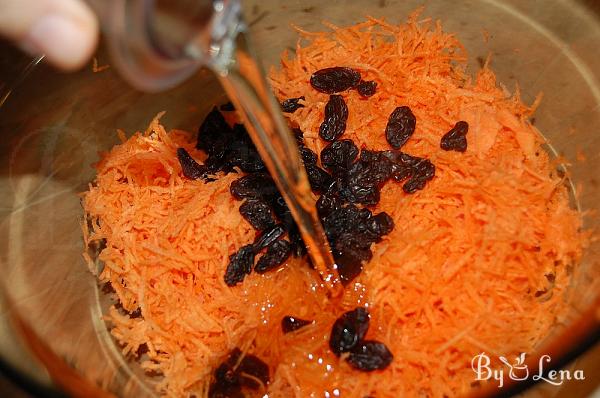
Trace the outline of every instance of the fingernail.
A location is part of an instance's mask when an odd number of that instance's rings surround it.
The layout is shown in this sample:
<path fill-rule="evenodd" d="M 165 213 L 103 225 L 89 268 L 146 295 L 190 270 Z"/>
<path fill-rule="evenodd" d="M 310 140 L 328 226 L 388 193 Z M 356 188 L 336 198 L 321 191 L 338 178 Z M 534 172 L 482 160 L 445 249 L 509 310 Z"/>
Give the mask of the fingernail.
<path fill-rule="evenodd" d="M 49 60 L 61 67 L 69 69 L 78 66 L 87 55 L 85 39 L 85 35 L 82 31 L 82 27 L 72 20 L 65 16 L 57 14 L 50 14 L 44 16 L 34 24 L 27 37 L 23 46 L 27 51 L 38 53 L 44 53 Z"/>

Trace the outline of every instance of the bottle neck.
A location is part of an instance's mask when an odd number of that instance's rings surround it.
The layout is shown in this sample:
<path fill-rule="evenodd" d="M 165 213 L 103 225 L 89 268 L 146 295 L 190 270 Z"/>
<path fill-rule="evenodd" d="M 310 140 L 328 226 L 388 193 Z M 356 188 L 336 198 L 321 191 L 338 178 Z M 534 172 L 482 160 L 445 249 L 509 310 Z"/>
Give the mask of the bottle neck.
<path fill-rule="evenodd" d="M 191 75 L 201 66 L 209 66 L 224 69 L 231 61 L 234 44 L 234 39 L 243 28 L 240 0 L 87 0 L 99 16 L 113 62 L 127 81 L 140 90 L 153 92 L 168 89 L 180 83 Z"/>

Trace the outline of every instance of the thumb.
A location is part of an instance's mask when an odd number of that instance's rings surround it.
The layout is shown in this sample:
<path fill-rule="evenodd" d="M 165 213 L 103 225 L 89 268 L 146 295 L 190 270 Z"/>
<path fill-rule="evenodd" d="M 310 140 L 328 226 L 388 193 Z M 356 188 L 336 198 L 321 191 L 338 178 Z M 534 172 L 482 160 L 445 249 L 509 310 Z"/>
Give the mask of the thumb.
<path fill-rule="evenodd" d="M 45 54 L 47 60 L 62 69 L 71 70 L 79 68 L 89 59 L 95 48 L 98 38 L 98 23 L 92 11 L 80 0 L 0 0 L 0 34 L 10 39 L 26 51 L 33 54 Z"/>

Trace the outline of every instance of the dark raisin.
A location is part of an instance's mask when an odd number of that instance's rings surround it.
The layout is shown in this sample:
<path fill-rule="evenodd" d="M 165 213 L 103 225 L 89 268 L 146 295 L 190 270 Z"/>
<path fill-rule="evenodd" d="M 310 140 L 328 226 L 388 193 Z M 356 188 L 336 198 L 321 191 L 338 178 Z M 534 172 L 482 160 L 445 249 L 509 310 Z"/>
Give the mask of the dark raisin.
<path fill-rule="evenodd" d="M 234 167 L 238 167 L 245 172 L 251 173 L 265 170 L 266 168 L 255 146 L 250 138 L 244 125 L 240 124 L 236 124 L 233 128 L 231 136 L 227 139 L 223 156 L 219 158 L 221 161 L 220 170 L 227 172 L 233 171 Z M 209 156 L 208 162 L 215 156 Z"/>
<path fill-rule="evenodd" d="M 239 373 L 235 368 L 241 355 L 241 351 L 237 348 L 235 348 L 224 362 L 218 366 L 213 375 L 214 379 L 213 383 L 209 386 L 209 392 L 208 396 L 211 398 L 243 398 L 244 396 L 241 390 L 241 382 Z"/>
<path fill-rule="evenodd" d="M 367 333 L 369 326 L 370 317 L 367 309 L 362 307 L 358 307 L 355 309 L 345 313 L 339 318 L 335 322 L 333 326 L 329 342 L 329 345 L 334 354 L 339 356 L 341 353 L 350 351 L 357 346 Z"/>
<path fill-rule="evenodd" d="M 235 111 L 235 107 L 232 102 L 228 102 L 223 104 L 218 108 L 222 111 L 226 111 L 228 112 Z"/>
<path fill-rule="evenodd" d="M 428 181 L 432 179 L 435 175 L 435 167 L 430 161 L 426 159 L 422 159 L 414 168 L 414 172 L 410 178 L 403 186 L 404 192 L 410 194 L 423 189 Z"/>
<path fill-rule="evenodd" d="M 340 279 L 342 284 L 346 285 L 356 278 L 362 272 L 363 264 L 372 258 L 372 253 L 370 249 L 371 242 L 368 237 L 361 233 L 346 233 L 336 238 L 332 247 L 332 253 L 334 257 Z"/>
<path fill-rule="evenodd" d="M 467 142 L 466 135 L 468 131 L 468 123 L 464 121 L 458 121 L 453 128 L 442 137 L 440 144 L 441 149 L 448 151 L 452 150 L 460 152 L 465 152 L 467 148 Z"/>
<path fill-rule="evenodd" d="M 387 157 L 383 156 L 381 152 L 365 150 L 361 151 L 360 162 L 355 163 L 355 167 L 349 171 L 349 176 L 355 179 L 357 184 L 362 185 L 375 185 L 380 186 L 392 176 L 393 164 Z"/>
<path fill-rule="evenodd" d="M 333 181 L 331 176 L 324 170 L 314 164 L 305 164 L 305 168 L 308 179 L 312 190 L 317 193 L 326 191 Z"/>
<path fill-rule="evenodd" d="M 300 128 L 296 127 L 294 128 L 291 129 L 291 130 L 298 145 L 304 145 L 304 134 L 302 130 Z"/>
<path fill-rule="evenodd" d="M 255 254 L 266 248 L 272 244 L 280 238 L 285 233 L 285 229 L 281 224 L 277 224 L 262 232 L 255 240 L 254 244 L 254 248 Z"/>
<path fill-rule="evenodd" d="M 242 353 L 238 348 L 234 348 L 228 357 L 214 372 L 214 380 L 210 387 L 208 396 L 212 398 L 243 398 L 242 387 L 247 387 L 253 389 L 257 389 L 261 386 L 257 379 L 264 385 L 268 384 L 270 380 L 268 365 L 256 356 L 248 354 L 240 360 Z"/>
<path fill-rule="evenodd" d="M 134 318 L 133 319 L 142 317 L 142 311 L 140 307 L 137 308 L 129 314 L 130 318 Z"/>
<path fill-rule="evenodd" d="M 281 222 L 284 226 L 285 230 L 289 232 L 296 225 L 294 219 L 288 206 L 284 199 L 279 192 L 272 202 L 273 209 L 277 217 Z"/>
<path fill-rule="evenodd" d="M 306 97 L 302 96 L 301 97 L 295 98 L 290 98 L 283 101 L 282 100 L 281 107 L 283 112 L 288 113 L 292 113 L 296 111 L 296 110 L 305 106 L 305 105 L 299 103 L 300 100 L 304 101 Z"/>
<path fill-rule="evenodd" d="M 310 81 L 311 86 L 319 91 L 327 94 L 331 94 L 344 91 L 357 86 L 361 79 L 360 71 L 347 67 L 332 67 L 319 70 L 312 74 Z"/>
<path fill-rule="evenodd" d="M 316 205 L 318 213 L 321 218 L 325 218 L 327 216 L 332 212 L 338 209 L 342 206 L 342 202 L 337 193 L 330 192 L 326 192 L 321 195 L 317 201 Z"/>
<path fill-rule="evenodd" d="M 274 216 L 268 203 L 259 199 L 249 199 L 240 206 L 239 211 L 242 216 L 257 230 L 263 230 L 272 226 L 275 224 Z"/>
<path fill-rule="evenodd" d="M 351 350 L 349 355 L 346 359 L 349 364 L 356 369 L 369 372 L 370 371 L 386 369 L 391 363 L 394 357 L 385 344 L 375 341 L 363 341 L 357 345 Z"/>
<path fill-rule="evenodd" d="M 306 248 L 298 228 L 290 211 L 282 197 L 279 197 L 273 204 L 274 210 L 278 218 L 282 223 L 286 231 L 287 231 L 289 240 L 292 246 L 292 252 L 295 257 L 302 257 L 306 252 Z"/>
<path fill-rule="evenodd" d="M 317 157 L 316 153 L 309 148 L 303 145 L 300 145 L 299 148 L 301 158 L 306 166 L 306 164 L 316 164 L 317 162 L 318 157 Z"/>
<path fill-rule="evenodd" d="M 369 97 L 375 94 L 377 85 L 377 83 L 373 81 L 362 81 L 357 85 L 357 90 L 360 95 L 364 97 Z"/>
<path fill-rule="evenodd" d="M 242 124 L 235 124 L 232 129 L 226 122 L 222 114 L 215 108 L 209 113 L 199 129 L 197 148 L 202 149 L 209 155 L 204 164 L 209 172 L 214 174 L 220 171 L 227 173 L 235 171 L 236 166 L 246 172 L 255 172 L 265 170 L 265 166 L 245 128 Z"/>
<path fill-rule="evenodd" d="M 336 141 L 330 144 L 321 151 L 321 162 L 323 166 L 335 175 L 345 174 L 357 157 L 359 152 L 358 149 L 352 140 L 345 139 L 343 140 Z"/>
<path fill-rule="evenodd" d="M 408 106 L 401 106 L 403 107 L 398 107 L 391 113 L 385 131 L 386 138 L 388 142 L 393 148 L 398 149 L 402 147 L 414 133 L 416 124 L 416 118 Z"/>
<path fill-rule="evenodd" d="M 272 198 L 279 194 L 276 185 L 270 176 L 265 173 L 253 173 L 255 174 L 250 174 L 232 182 L 230 189 L 231 194 L 237 199 L 240 200 L 245 198 L 252 199 L 261 199 L 269 201 Z"/>
<path fill-rule="evenodd" d="M 184 176 L 190 179 L 197 179 L 202 178 L 206 175 L 208 171 L 206 167 L 196 162 L 189 154 L 184 148 L 177 148 L 177 156 L 183 171 Z"/>
<path fill-rule="evenodd" d="M 352 203 L 356 203 L 366 205 L 374 205 L 378 203 L 380 199 L 380 191 L 376 186 L 372 185 L 359 185 L 349 181 L 340 191 L 342 197 L 346 200 Z"/>
<path fill-rule="evenodd" d="M 230 256 L 224 279 L 226 284 L 229 286 L 234 286 L 239 283 L 241 283 L 247 274 L 251 273 L 254 262 L 254 245 L 250 244 L 242 247 L 238 251 Z"/>
<path fill-rule="evenodd" d="M 385 212 L 381 212 L 369 219 L 367 223 L 367 232 L 373 240 L 375 242 L 379 242 L 382 236 L 389 234 L 393 230 L 394 226 L 394 222 L 392 218 Z"/>
<path fill-rule="evenodd" d="M 268 384 L 270 380 L 269 369 L 268 365 L 255 355 L 247 354 L 240 363 L 237 371 L 240 375 L 241 381 L 244 386 L 254 389 L 258 389 L 260 386 L 255 379 L 260 380 L 264 386 Z M 245 377 L 250 376 L 252 377 Z"/>
<path fill-rule="evenodd" d="M 340 207 L 330 212 L 323 220 L 323 226 L 329 239 L 335 239 L 345 233 L 352 233 L 359 232 L 362 226 L 368 221 L 371 216 L 371 212 L 367 208 L 360 209 L 354 205 L 348 205 L 344 207 Z"/>
<path fill-rule="evenodd" d="M 399 151 L 384 151 L 380 154 L 390 160 L 392 164 L 392 176 L 396 181 L 400 182 L 408 178 L 413 174 L 414 170 L 414 166 L 424 159 L 416 157 L 414 157 Z"/>
<path fill-rule="evenodd" d="M 226 138 L 232 134 L 232 130 L 225 120 L 222 114 L 215 107 L 205 118 L 199 129 L 196 148 L 204 150 L 206 153 L 215 155 L 223 151 L 224 149 Z"/>
<path fill-rule="evenodd" d="M 342 96 L 338 95 L 331 95 L 329 100 L 325 107 L 324 113 L 325 115 L 324 120 L 320 126 L 319 134 L 321 138 L 327 141 L 333 141 L 339 138 L 346 130 L 346 124 L 348 117 L 348 108 Z"/>
<path fill-rule="evenodd" d="M 283 264 L 289 257 L 293 249 L 289 241 L 281 239 L 273 243 L 268 247 L 266 252 L 258 261 L 255 267 L 255 272 L 262 274 Z"/>
<path fill-rule="evenodd" d="M 393 175 L 394 163 L 380 152 L 374 151 L 362 150 L 359 161 L 355 162 L 345 174 L 344 178 L 341 179 L 339 185 L 341 197 L 352 203 L 358 203 L 366 205 L 373 205 L 379 202 L 380 194 L 380 190 L 384 183 Z"/>
<path fill-rule="evenodd" d="M 230 396 L 240 397 L 241 392 L 241 385 L 239 375 L 236 371 L 235 367 L 238 362 L 242 352 L 237 348 L 235 348 L 224 362 L 218 366 L 214 373 L 214 381 L 211 385 L 209 391 L 209 397 L 229 397 L 231 393 L 235 394 Z"/>
<path fill-rule="evenodd" d="M 143 344 L 140 344 L 135 352 L 135 357 L 138 359 L 143 355 L 149 351 L 148 345 L 145 343 L 141 343 Z"/>
<path fill-rule="evenodd" d="M 282 318 L 281 325 L 284 334 L 286 334 L 297 330 L 312 323 L 312 321 L 310 321 L 291 316 L 286 316 Z"/>
<path fill-rule="evenodd" d="M 393 151 L 385 151 L 381 153 L 386 157 L 391 160 L 394 165 L 392 169 L 393 178 L 399 182 L 409 179 L 404 185 L 403 190 L 407 193 L 413 193 L 418 190 L 423 189 L 427 182 L 435 176 L 435 166 L 427 159 L 409 155 L 405 153 Z"/>
<path fill-rule="evenodd" d="M 296 257 L 302 257 L 307 253 L 307 249 L 297 226 L 294 227 L 294 228 L 288 231 L 288 236 L 291 246 L 292 254 Z M 310 266 L 310 256 L 307 260 Z"/>

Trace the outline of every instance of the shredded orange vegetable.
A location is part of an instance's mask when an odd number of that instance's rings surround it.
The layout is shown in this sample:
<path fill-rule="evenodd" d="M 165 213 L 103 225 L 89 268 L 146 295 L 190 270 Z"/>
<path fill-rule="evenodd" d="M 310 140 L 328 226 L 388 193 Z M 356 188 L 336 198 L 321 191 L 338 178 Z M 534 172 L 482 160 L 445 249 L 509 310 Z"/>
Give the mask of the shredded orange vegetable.
<path fill-rule="evenodd" d="M 271 382 L 267 387 L 269 397 L 337 396 L 348 397 L 388 397 L 455 396 L 470 392 L 474 378 L 470 360 L 479 352 L 509 356 L 532 351 L 565 312 L 564 294 L 570 279 L 568 267 L 578 263 L 584 242 L 578 213 L 570 208 L 568 191 L 542 146 L 541 135 L 527 120 L 534 110 L 499 88 L 487 64 L 473 80 L 463 71 L 467 54 L 453 35 L 443 32 L 440 24 L 428 20 L 417 22 L 417 12 L 403 25 L 396 26 L 371 18 L 360 24 L 320 33 L 303 33 L 294 58 L 284 55 L 281 69 L 271 71 L 272 86 L 280 99 L 306 96 L 305 106 L 287 117 L 304 131 L 307 144 L 319 153 L 325 143 L 317 137 L 327 96 L 310 88 L 310 73 L 328 66 L 347 66 L 359 69 L 364 79 L 377 81 L 377 94 L 365 100 L 354 91 L 343 93 L 350 112 L 345 136 L 370 149 L 389 149 L 383 133 L 389 115 L 396 106 L 408 105 L 416 116 L 417 130 L 404 149 L 408 153 L 429 158 L 436 166 L 436 176 L 422 191 L 407 196 L 394 181 L 385 185 L 375 212 L 386 211 L 395 221 L 394 231 L 373 247 L 374 255 L 355 285 L 345 291 L 341 305 L 328 300 L 316 274 L 296 258 L 278 271 L 261 275 L 251 274 L 240 286 L 229 288 L 222 282 L 229 254 L 253 240 L 255 232 L 238 214 L 239 203 L 230 196 L 229 184 L 240 175 L 228 174 L 209 184 L 184 178 L 175 151 L 182 146 L 199 162 L 206 156 L 194 148 L 195 136 L 179 130 L 167 133 L 156 118 L 146 132 L 133 135 L 104 155 L 97 167 L 97 178 L 83 197 L 84 210 L 92 225 L 87 243 L 106 239 L 106 247 L 98 257 L 105 266 L 98 279 L 111 282 L 125 310 L 141 308 L 142 318 L 132 318 L 113 308 L 107 316 L 113 336 L 122 344 L 124 354 L 135 352 L 145 342 L 150 350 L 142 358 L 142 368 L 162 374 L 156 390 L 177 396 L 206 396 L 212 371 L 235 346 L 259 356 L 271 366 Z M 366 303 L 371 311 L 371 325 L 367 338 L 383 341 L 395 356 L 388 369 L 371 373 L 358 372 L 329 351 L 327 343 L 333 321 L 344 311 Z M 459 119 L 469 122 L 467 153 L 441 151 L 439 140 Z M 313 324 L 284 336 L 279 325 L 284 314 L 314 320 Z"/>

